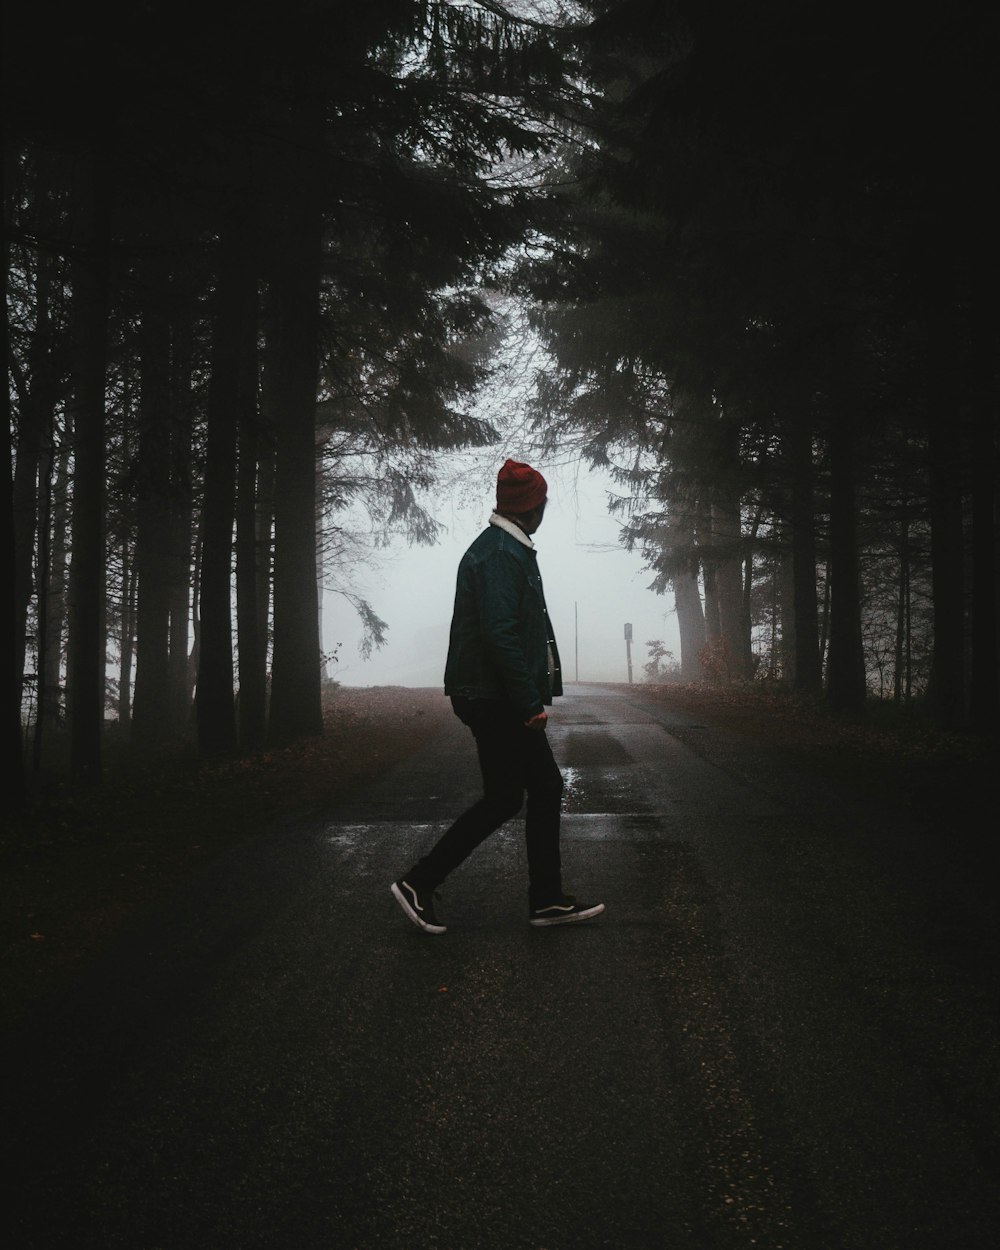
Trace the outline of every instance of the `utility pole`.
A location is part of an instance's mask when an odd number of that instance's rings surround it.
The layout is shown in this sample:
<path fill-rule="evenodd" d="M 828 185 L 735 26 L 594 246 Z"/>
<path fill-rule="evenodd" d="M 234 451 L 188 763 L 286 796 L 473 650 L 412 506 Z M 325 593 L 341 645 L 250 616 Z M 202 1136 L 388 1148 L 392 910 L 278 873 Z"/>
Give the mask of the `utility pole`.
<path fill-rule="evenodd" d="M 629 684 L 632 684 L 633 680 L 631 651 L 632 635 L 632 623 L 626 623 L 624 627 L 624 634 L 626 645 L 626 649 L 628 680 Z"/>
<path fill-rule="evenodd" d="M 579 659 L 578 636 L 578 609 L 576 601 L 574 605 L 575 644 L 575 681 L 579 684 Z"/>

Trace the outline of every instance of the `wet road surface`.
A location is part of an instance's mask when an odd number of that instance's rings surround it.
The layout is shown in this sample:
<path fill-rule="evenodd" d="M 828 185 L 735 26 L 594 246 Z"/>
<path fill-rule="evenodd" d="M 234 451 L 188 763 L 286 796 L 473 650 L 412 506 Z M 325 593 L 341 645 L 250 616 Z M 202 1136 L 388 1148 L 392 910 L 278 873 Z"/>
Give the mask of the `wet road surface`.
<path fill-rule="evenodd" d="M 449 932 L 429 938 L 405 920 L 387 886 L 478 792 L 471 738 L 460 724 L 313 827 L 282 829 L 218 861 L 90 973 L 7 1061 L 9 1138 L 16 1152 L 6 1243 L 16 1247 L 128 1247 L 132 1250 L 395 1250 L 586 1250 L 590 1247 L 809 1250 L 973 1250 L 994 1244 L 998 1224 L 996 999 L 990 976 L 967 968 L 927 916 L 940 891 L 915 862 L 893 859 L 908 832 L 808 777 L 761 769 L 752 778 L 691 747 L 709 728 L 603 689 L 576 686 L 557 706 L 548 730 L 567 783 L 562 854 L 567 888 L 608 906 L 600 920 L 550 931 L 528 927 L 522 825 L 516 820 L 481 847 L 444 885 L 438 911 Z M 966 939 L 977 927 L 950 898 L 948 923 Z"/>

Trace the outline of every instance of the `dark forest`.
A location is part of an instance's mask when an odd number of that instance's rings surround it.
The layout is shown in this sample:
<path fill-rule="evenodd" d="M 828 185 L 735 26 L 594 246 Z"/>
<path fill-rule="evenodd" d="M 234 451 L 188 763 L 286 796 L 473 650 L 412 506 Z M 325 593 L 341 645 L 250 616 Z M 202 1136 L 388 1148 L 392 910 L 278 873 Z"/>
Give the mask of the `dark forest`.
<path fill-rule="evenodd" d="M 8 752 L 19 803 L 25 775 L 61 760 L 77 784 L 99 781 L 108 724 L 146 755 L 192 740 L 203 757 L 288 744 L 321 733 L 323 667 L 317 605 L 324 562 L 347 559 L 330 540 L 338 510 L 363 498 L 380 524 L 428 539 L 442 452 L 497 443 L 502 433 L 474 414 L 513 308 L 546 350 L 528 413 L 541 455 L 569 449 L 619 483 L 623 543 L 644 553 L 657 589 L 674 594 L 682 633 L 681 681 L 769 682 L 841 716 L 861 718 L 874 701 L 897 705 L 953 731 L 995 734 L 998 712 L 996 178 L 997 13 L 988 6 L 955 3 L 942 10 L 689 0 L 583 0 L 578 4 L 299 0 L 228 5 L 113 1 L 100 7 L 8 6 L 4 36 L 4 260 L 9 469 L 4 476 Z"/>

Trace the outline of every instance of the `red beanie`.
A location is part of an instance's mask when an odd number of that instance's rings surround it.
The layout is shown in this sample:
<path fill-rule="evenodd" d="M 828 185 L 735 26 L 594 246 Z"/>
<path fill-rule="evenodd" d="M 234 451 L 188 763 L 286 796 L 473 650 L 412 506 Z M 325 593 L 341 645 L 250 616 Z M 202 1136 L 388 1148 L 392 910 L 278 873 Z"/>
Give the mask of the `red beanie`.
<path fill-rule="evenodd" d="M 547 483 L 541 473 L 524 463 L 508 459 L 498 473 L 497 484 L 497 511 L 506 513 L 521 514 L 531 511 L 542 503 L 547 497 Z"/>

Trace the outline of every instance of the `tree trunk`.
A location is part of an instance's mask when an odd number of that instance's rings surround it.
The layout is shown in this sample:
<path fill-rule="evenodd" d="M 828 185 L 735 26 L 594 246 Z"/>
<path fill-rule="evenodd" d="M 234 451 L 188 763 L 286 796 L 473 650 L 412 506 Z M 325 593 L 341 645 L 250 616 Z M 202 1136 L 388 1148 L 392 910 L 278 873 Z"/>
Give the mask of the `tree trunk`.
<path fill-rule="evenodd" d="M 702 655 L 706 640 L 706 622 L 699 585 L 697 561 L 695 557 L 697 539 L 694 510 L 684 499 L 674 499 L 668 503 L 668 518 L 663 542 L 666 549 L 672 553 L 671 563 L 674 568 L 669 581 L 673 591 L 680 639 L 680 666 L 682 681 L 697 682 L 703 678 Z"/>
<path fill-rule="evenodd" d="M 121 559 L 122 579 L 119 667 L 118 721 L 120 729 L 131 731 L 132 711 L 131 695 L 132 691 L 137 605 L 137 587 L 135 570 L 127 537 L 123 538 Z"/>
<path fill-rule="evenodd" d="M 169 603 L 169 694 L 172 721 L 182 733 L 188 730 L 194 690 L 194 678 L 190 662 L 192 585 L 193 579 L 193 456 L 194 400 L 192 395 L 194 298 L 189 288 L 183 291 L 175 273 L 171 323 L 171 407 L 173 415 L 170 446 L 171 478 Z"/>
<path fill-rule="evenodd" d="M 24 627 L 20 626 L 21 644 L 18 644 L 18 613 L 14 596 L 7 596 L 0 644 L 7 657 L 3 687 L 4 708 L 3 719 L 6 745 L 3 749 L 3 758 L 8 761 L 7 774 L 7 799 L 11 812 L 21 811 L 25 796 L 24 755 L 21 715 Z M 14 509 L 11 390 L 9 378 L 10 342 L 7 291 L 9 264 L 7 233 L 5 228 L 2 260 L 3 264 L 2 292 L 3 296 L 2 338 L 0 342 L 6 367 L 3 405 L 6 411 L 6 443 L 2 472 L 2 481 L 0 549 L 4 584 L 12 588 L 23 573 L 18 569 L 16 559 L 16 533 Z M 5 174 L 9 151 L 5 145 Z M 6 216 L 7 199 L 4 193 L 3 203 Z M 17 660 L 19 651 L 22 657 L 20 666 Z"/>
<path fill-rule="evenodd" d="M 752 677 L 756 671 L 756 663 L 752 648 L 752 631 L 753 625 L 752 598 L 754 571 L 754 558 L 762 515 L 762 506 L 758 503 L 745 540 L 741 543 L 742 551 L 742 579 L 740 625 L 739 635 L 742 651 L 739 660 L 743 676 L 747 678 Z"/>
<path fill-rule="evenodd" d="M 316 540 L 316 419 L 320 259 L 320 213 L 311 187 L 287 207 L 273 286 L 275 312 L 270 359 L 275 407 L 278 414 L 276 455 L 273 638 L 272 682 L 268 734 L 270 743 L 278 745 L 322 733 Z"/>
<path fill-rule="evenodd" d="M 192 706 L 192 719 L 197 732 L 197 679 L 201 664 L 201 577 L 204 523 L 204 509 L 196 516 L 193 550 L 194 558 L 191 591 L 191 631 L 192 639 L 189 665 L 191 686 L 193 691 Z"/>
<path fill-rule="evenodd" d="M 267 586 L 268 572 L 266 563 L 262 564 L 258 540 L 258 473 L 261 442 L 261 423 L 257 400 L 256 316 L 241 334 L 240 415 L 236 526 L 236 582 L 239 694 L 239 739 L 241 747 L 252 748 L 263 745 L 266 731 L 267 648 L 266 617 L 263 630 L 259 610 L 261 581 Z M 256 283 L 253 292 L 253 310 L 256 315 Z M 249 310 L 250 301 L 248 291 L 246 302 Z"/>
<path fill-rule="evenodd" d="M 673 578 L 672 582 L 680 639 L 680 663 L 682 680 L 686 682 L 697 682 L 704 676 L 701 664 L 701 656 L 706 640 L 705 621 L 697 575 L 691 571 Z"/>
<path fill-rule="evenodd" d="M 782 683 L 796 690 L 796 677 L 798 666 L 795 602 L 794 554 L 792 548 L 783 548 L 778 558 L 776 573 L 778 584 L 777 592 L 778 642 L 778 676 Z"/>
<path fill-rule="evenodd" d="M 894 647 L 893 701 L 897 706 L 909 700 L 909 684 L 908 665 L 910 622 L 910 579 L 911 567 L 909 513 L 908 502 L 904 499 L 902 503 L 898 544 L 898 566 L 896 616 Z"/>
<path fill-rule="evenodd" d="M 201 628 L 196 702 L 199 750 L 211 754 L 232 751 L 237 743 L 233 674 L 232 620 L 233 531 L 235 518 L 237 433 L 242 399 L 240 362 L 248 289 L 244 231 L 235 206 L 221 236 L 216 298 L 211 380 L 209 394 L 201 571 Z"/>
<path fill-rule="evenodd" d="M 700 499 L 697 506 L 697 549 L 699 553 L 704 589 L 704 609 L 706 641 L 718 639 L 722 636 L 722 621 L 716 573 L 716 562 L 712 551 L 713 543 L 711 506 Z"/>
<path fill-rule="evenodd" d="M 50 445 L 40 474 L 44 483 L 42 523 L 39 539 L 39 593 L 38 597 L 39 641 L 39 691 L 33 751 L 33 767 L 38 770 L 44 750 L 59 733 L 62 715 L 62 670 L 63 648 L 67 619 L 69 496 L 71 431 L 67 424 L 58 456 L 54 456 L 55 447 Z"/>
<path fill-rule="evenodd" d="M 269 432 L 259 441 L 258 462 L 256 536 L 258 568 L 257 587 L 257 634 L 264 640 L 265 688 L 267 677 L 267 643 L 269 635 L 273 557 L 273 527 L 275 492 L 275 446 Z M 269 431 L 273 428 L 269 418 L 265 422 L 265 430 Z"/>
<path fill-rule="evenodd" d="M 865 706 L 866 688 L 862 636 L 855 479 L 857 466 L 853 418 L 847 411 L 834 418 L 830 439 L 831 485 L 830 562 L 830 630 L 827 697 L 830 706 L 837 711 L 853 715 L 862 715 Z"/>
<path fill-rule="evenodd" d="M 170 369 L 170 328 L 166 310 L 168 273 L 159 253 L 145 266 L 141 342 L 140 432 L 136 468 L 137 520 L 135 562 L 136 592 L 136 635 L 137 651 L 131 741 L 142 752 L 154 751 L 172 738 L 174 731 L 170 693 L 169 643 L 170 586 L 172 573 L 171 540 L 170 428 L 171 424 Z"/>
<path fill-rule="evenodd" d="M 791 420 L 788 429 L 788 448 L 791 467 L 791 517 L 794 630 L 792 684 L 797 692 L 810 696 L 819 695 L 822 685 L 822 664 L 818 622 L 814 473 L 812 450 L 812 430 L 807 420 Z"/>
<path fill-rule="evenodd" d="M 73 397 L 74 461 L 69 588 L 69 630 L 67 693 L 70 727 L 71 768 L 75 781 L 95 784 L 101 778 L 106 654 L 104 614 L 105 562 L 105 399 L 109 294 L 109 220 L 110 190 L 99 162 L 92 152 L 80 158 L 77 192 L 77 217 L 84 235 L 72 268 L 72 321 L 74 389 Z"/>
<path fill-rule="evenodd" d="M 13 592 L 15 605 L 14 654 L 18 684 L 22 685 L 26 661 L 27 627 L 30 602 L 34 591 L 32 569 L 40 531 L 39 509 L 44 508 L 46 491 L 50 485 L 41 478 L 47 448 L 51 445 L 54 410 L 59 396 L 59 380 L 51 365 L 53 338 L 50 314 L 53 265 L 49 253 L 40 250 L 36 259 L 35 286 L 35 317 L 28 349 L 27 377 L 20 394 L 16 465 L 14 470 L 13 493 L 15 535 Z M 36 682 L 40 669 L 40 637 L 36 646 Z"/>
<path fill-rule="evenodd" d="M 739 499 L 729 496 L 712 504 L 712 542 L 715 553 L 715 574 L 719 607 L 723 674 L 728 680 L 749 676 L 746 661 L 749 642 L 744 636 L 746 627 L 744 612 L 742 563 L 740 557 L 741 535 Z"/>
<path fill-rule="evenodd" d="M 946 420 L 941 409 L 935 405 L 929 420 L 928 454 L 929 458 L 933 622 L 934 630 L 931 670 L 927 694 L 928 707 L 934 719 L 946 727 L 958 727 L 964 723 L 965 715 L 963 564 L 963 506 L 957 436 Z"/>
<path fill-rule="evenodd" d="M 964 510 L 962 471 L 961 380 L 963 369 L 953 255 L 937 257 L 940 262 L 929 270 L 931 306 L 926 346 L 928 366 L 927 445 L 928 462 L 933 632 L 931 668 L 925 702 L 932 717 L 944 727 L 959 727 L 965 723 L 965 632 L 966 628 Z"/>
<path fill-rule="evenodd" d="M 58 701 L 52 702 L 49 683 L 53 665 L 49 647 L 60 645 L 61 634 L 57 633 L 54 639 L 51 624 L 52 552 L 53 540 L 53 486 L 54 460 L 51 434 L 39 460 L 38 473 L 38 516 L 36 542 L 37 566 L 36 620 L 37 624 L 36 669 L 36 710 L 33 749 L 33 766 L 37 769 L 40 765 L 43 736 L 54 708 L 57 715 Z M 58 682 L 58 666 L 55 678 Z"/>

